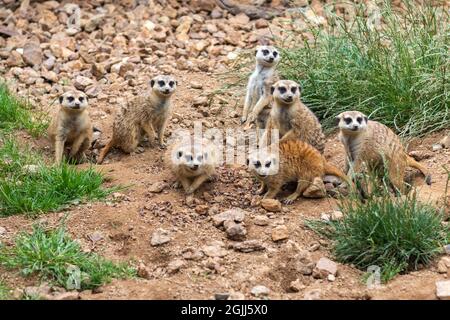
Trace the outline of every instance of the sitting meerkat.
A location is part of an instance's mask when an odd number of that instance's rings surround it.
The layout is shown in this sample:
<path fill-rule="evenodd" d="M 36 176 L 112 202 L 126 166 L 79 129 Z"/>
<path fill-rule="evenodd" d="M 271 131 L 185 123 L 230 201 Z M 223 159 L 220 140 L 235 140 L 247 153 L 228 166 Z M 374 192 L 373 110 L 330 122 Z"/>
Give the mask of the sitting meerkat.
<path fill-rule="evenodd" d="M 273 129 L 278 129 L 279 133 L 279 143 L 292 139 L 298 139 L 307 143 L 314 147 L 322 154 L 325 147 L 325 138 L 319 121 L 312 111 L 301 102 L 300 98 L 301 88 L 296 82 L 288 80 L 280 80 L 271 87 L 271 91 L 274 101 L 268 122 L 266 130 L 263 137 L 263 145 L 270 145 L 271 135 Z"/>
<path fill-rule="evenodd" d="M 264 129 L 270 112 L 270 104 L 271 100 L 270 87 L 279 79 L 276 71 L 276 67 L 280 59 L 280 55 L 277 49 L 272 46 L 267 46 L 258 46 L 256 50 L 256 66 L 248 81 L 247 89 L 241 122 L 242 123 L 247 123 L 246 127 L 250 127 L 255 121 L 257 128 Z"/>
<path fill-rule="evenodd" d="M 279 144 L 278 150 L 272 145 L 252 152 L 247 160 L 247 165 L 249 169 L 261 182 L 261 186 L 257 193 L 263 194 L 267 188 L 264 198 L 274 198 L 279 192 L 284 184 L 291 182 L 297 182 L 297 186 L 296 191 L 283 200 L 285 204 L 290 204 L 300 196 L 317 178 L 321 179 L 327 174 L 336 176 L 349 183 L 349 180 L 341 170 L 327 162 L 317 149 L 302 141 L 298 140 L 287 140 Z"/>
<path fill-rule="evenodd" d="M 171 114 L 171 98 L 177 86 L 177 81 L 171 76 L 162 75 L 154 78 L 150 81 L 151 91 L 149 95 L 139 96 L 129 102 L 127 108 L 123 109 L 116 117 L 114 121 L 112 137 L 101 152 L 96 163 L 101 164 L 109 151 L 113 147 L 117 147 L 126 153 L 130 153 L 134 152 L 146 133 L 151 144 L 152 144 L 156 137 L 156 129 L 160 146 L 165 147 L 164 140 L 164 133 Z"/>
<path fill-rule="evenodd" d="M 65 93 L 59 97 L 60 108 L 52 119 L 51 123 L 48 129 L 48 135 L 51 142 L 54 146 L 55 152 L 55 164 L 61 163 L 66 147 L 70 147 L 69 159 L 74 159 L 78 162 L 84 160 L 85 155 L 84 152 L 90 147 L 93 133 L 93 128 L 88 111 L 88 100 L 86 95 L 82 92 L 76 90 Z"/>
<path fill-rule="evenodd" d="M 387 169 L 388 177 L 395 188 L 402 193 L 405 193 L 404 177 L 407 166 L 418 169 L 425 177 L 425 181 L 429 186 L 431 183 L 431 177 L 427 169 L 407 154 L 398 136 L 390 129 L 386 126 L 378 122 L 369 120 L 365 114 L 357 111 L 348 111 L 337 115 L 336 120 L 340 131 L 339 137 L 345 148 L 347 156 L 346 167 L 347 172 L 351 169 L 356 173 L 360 173 L 366 169 L 374 169 L 383 168 Z"/>
<path fill-rule="evenodd" d="M 204 139 L 192 142 L 190 138 L 186 139 L 182 139 L 179 141 L 172 144 L 166 154 L 166 161 L 169 165 L 178 182 L 180 182 L 183 188 L 187 194 L 191 194 L 195 191 L 206 181 L 213 177 L 216 173 L 216 168 L 218 164 L 217 150 L 213 143 L 210 140 Z"/>

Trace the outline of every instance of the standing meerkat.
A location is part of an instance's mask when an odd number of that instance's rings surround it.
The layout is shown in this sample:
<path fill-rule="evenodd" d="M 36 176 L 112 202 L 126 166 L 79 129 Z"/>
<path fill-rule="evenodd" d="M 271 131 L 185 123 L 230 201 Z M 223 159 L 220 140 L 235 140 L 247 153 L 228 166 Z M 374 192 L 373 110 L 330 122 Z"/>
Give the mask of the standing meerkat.
<path fill-rule="evenodd" d="M 166 154 L 166 161 L 169 165 L 178 182 L 180 182 L 183 188 L 187 194 L 191 194 L 195 191 L 206 181 L 213 177 L 216 173 L 216 168 L 218 164 L 218 156 L 217 151 L 213 143 L 207 139 L 203 139 L 192 143 L 190 137 L 187 139 L 182 139 L 179 141 L 172 144 Z"/>
<path fill-rule="evenodd" d="M 307 143 L 314 147 L 322 154 L 325 147 L 325 138 L 319 121 L 312 111 L 301 102 L 300 98 L 301 88 L 296 82 L 288 80 L 280 80 L 271 87 L 271 91 L 274 101 L 263 140 L 264 144 L 270 143 L 271 134 L 273 129 L 278 129 L 279 133 L 280 143 L 291 139 L 298 139 Z"/>
<path fill-rule="evenodd" d="M 322 179 L 324 175 L 328 174 L 337 176 L 348 183 L 349 179 L 341 170 L 327 162 L 323 155 L 316 149 L 310 145 L 300 140 L 287 140 L 279 144 L 278 150 L 271 146 L 252 152 L 247 160 L 247 165 L 249 169 L 262 184 L 257 193 L 262 194 L 267 190 L 263 198 L 274 198 L 285 184 L 291 182 L 297 182 L 297 186 L 296 191 L 283 200 L 285 204 L 290 204 L 298 198 L 313 182 L 317 178 Z"/>
<path fill-rule="evenodd" d="M 257 127 L 264 130 L 270 111 L 270 104 L 271 100 L 270 87 L 279 79 L 276 71 L 276 67 L 280 59 L 280 55 L 277 49 L 272 46 L 267 46 L 258 46 L 256 50 L 256 66 L 248 81 L 247 89 L 241 122 L 242 123 L 247 123 L 247 127 L 256 122 Z"/>
<path fill-rule="evenodd" d="M 176 88 L 177 84 L 176 80 L 171 76 L 162 75 L 154 78 L 150 81 L 151 91 L 149 95 L 137 97 L 127 104 L 127 108 L 123 109 L 116 117 L 114 121 L 112 138 L 106 145 L 101 152 L 96 163 L 101 164 L 109 151 L 113 147 L 119 148 L 126 153 L 130 153 L 134 152 L 146 133 L 151 145 L 158 134 L 158 140 L 161 147 L 165 147 L 164 140 L 164 133 L 171 114 L 171 98 Z"/>
<path fill-rule="evenodd" d="M 93 128 L 88 111 L 88 99 L 84 93 L 76 90 L 65 93 L 59 97 L 60 108 L 52 120 L 48 130 L 48 135 L 51 142 L 54 146 L 55 152 L 55 164 L 61 163 L 66 146 L 70 147 L 69 159 L 74 159 L 78 162 L 84 160 L 85 155 L 84 152 L 90 147 L 93 133 Z"/>
<path fill-rule="evenodd" d="M 378 122 L 369 120 L 365 114 L 357 111 L 348 111 L 339 114 L 336 118 L 340 132 L 339 137 L 345 148 L 347 157 L 346 166 L 347 173 L 351 168 L 356 173 L 360 173 L 366 169 L 377 169 L 382 168 L 386 169 L 389 179 L 396 189 L 402 193 L 405 193 L 404 177 L 407 166 L 418 169 L 425 177 L 425 181 L 429 186 L 431 183 L 431 177 L 427 169 L 407 154 L 398 136 L 390 129 L 386 126 Z"/>

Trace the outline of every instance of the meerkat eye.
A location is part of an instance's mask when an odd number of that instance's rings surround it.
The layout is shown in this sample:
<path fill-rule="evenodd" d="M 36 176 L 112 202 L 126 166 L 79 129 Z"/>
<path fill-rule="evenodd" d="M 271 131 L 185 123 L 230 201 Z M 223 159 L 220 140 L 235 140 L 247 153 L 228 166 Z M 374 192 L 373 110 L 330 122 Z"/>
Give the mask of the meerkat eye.
<path fill-rule="evenodd" d="M 352 123 L 352 119 L 350 118 L 344 118 L 345 123 L 347 124 L 351 124 Z"/>
<path fill-rule="evenodd" d="M 173 82 L 175 81 L 170 81 L 169 84 L 170 87 L 173 87 L 175 83 Z"/>
<path fill-rule="evenodd" d="M 268 168 L 270 167 L 271 163 L 271 161 L 267 161 L 269 162 L 266 162 L 265 167 Z"/>
<path fill-rule="evenodd" d="M 277 57 L 278 53 L 277 51 L 274 51 L 273 54 L 274 57 Z"/>
<path fill-rule="evenodd" d="M 286 87 L 279 87 L 279 91 L 281 94 L 286 93 L 287 90 Z"/>
<path fill-rule="evenodd" d="M 177 157 L 178 159 L 182 157 L 183 156 L 183 152 L 182 151 L 178 151 L 177 153 Z"/>
<path fill-rule="evenodd" d="M 203 160 L 203 156 L 201 155 L 197 157 L 198 162 L 199 161 L 202 161 Z"/>
<path fill-rule="evenodd" d="M 186 156 L 187 161 L 193 161 L 193 159 L 192 155 L 187 155 L 189 156 Z"/>
<path fill-rule="evenodd" d="M 79 97 L 79 101 L 82 102 L 84 101 L 84 97 Z"/>
<path fill-rule="evenodd" d="M 71 96 L 66 99 L 70 102 L 73 102 L 74 101 L 74 97 Z"/>
<path fill-rule="evenodd" d="M 292 87 L 291 90 L 292 93 L 295 94 L 297 90 L 297 87 Z"/>
<path fill-rule="evenodd" d="M 361 124 L 363 119 L 361 118 L 363 117 L 358 117 L 357 120 L 357 122 Z"/>
<path fill-rule="evenodd" d="M 159 82 L 158 80 L 158 84 L 161 88 L 162 87 L 165 85 L 165 82 L 161 80 Z"/>
<path fill-rule="evenodd" d="M 257 168 L 261 167 L 261 163 L 259 160 L 254 163 L 255 168 Z"/>
<path fill-rule="evenodd" d="M 263 50 L 262 51 L 263 55 L 266 56 L 270 53 L 269 50 L 265 49 Z"/>
<path fill-rule="evenodd" d="M 248 159 L 246 159 L 246 165 L 249 166 L 250 160 Z"/>

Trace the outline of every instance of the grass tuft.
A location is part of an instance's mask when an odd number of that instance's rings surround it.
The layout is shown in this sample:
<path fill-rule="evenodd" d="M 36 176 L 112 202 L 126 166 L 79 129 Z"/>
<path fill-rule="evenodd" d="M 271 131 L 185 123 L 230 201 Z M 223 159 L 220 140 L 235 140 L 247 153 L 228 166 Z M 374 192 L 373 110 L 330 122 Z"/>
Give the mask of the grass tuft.
<path fill-rule="evenodd" d="M 323 236 L 333 241 L 333 253 L 338 261 L 354 265 L 358 268 L 365 271 L 369 266 L 377 266 L 381 268 L 381 279 L 386 282 L 393 278 L 396 274 L 418 269 L 419 265 L 427 265 L 442 251 L 442 247 L 450 241 L 450 227 L 442 225 L 443 215 L 432 206 L 418 202 L 413 191 L 410 195 L 396 198 L 392 196 L 386 187 L 383 194 L 379 191 L 371 196 L 363 202 L 354 195 L 347 199 L 341 199 L 339 206 L 344 215 L 343 220 L 330 222 L 315 220 L 306 221 L 306 226 Z"/>
<path fill-rule="evenodd" d="M 135 276 L 135 269 L 125 264 L 117 264 L 107 260 L 96 254 L 83 252 L 78 242 L 71 239 L 67 234 L 65 228 L 61 226 L 54 230 L 46 231 L 42 226 L 35 225 L 31 234 L 23 233 L 15 239 L 15 243 L 13 247 L 0 247 L 0 264 L 9 269 L 19 269 L 22 275 L 26 276 L 35 275 L 39 275 L 43 280 L 52 281 L 56 284 L 70 290 L 71 289 L 85 290 L 95 288 L 109 282 L 114 278 L 125 278 Z"/>
<path fill-rule="evenodd" d="M 34 136 L 38 136 L 44 133 L 48 125 L 48 122 L 44 114 L 33 110 L 28 103 L 17 98 L 10 92 L 5 83 L 0 82 L 0 130 L 4 132 L 9 132 L 15 129 L 25 129 Z"/>
<path fill-rule="evenodd" d="M 10 295 L 11 291 L 7 286 L 1 279 L 0 282 L 0 301 L 3 300 L 8 300 L 10 299 Z"/>
<path fill-rule="evenodd" d="M 0 149 L 0 216 L 8 216 L 14 214 L 21 214 L 35 215 L 43 212 L 61 209 L 65 206 L 83 201 L 102 199 L 118 188 L 101 188 L 104 178 L 102 174 L 95 171 L 92 167 L 85 169 L 78 169 L 65 163 L 58 166 L 46 166 L 40 155 L 28 149 L 23 150 L 19 148 L 14 140 L 6 138 Z"/>
<path fill-rule="evenodd" d="M 365 113 L 375 120 L 379 120 L 397 131 L 401 135 L 406 137 L 417 136 L 450 127 L 450 88 L 449 84 L 450 56 L 450 26 L 449 13 L 442 7 L 433 7 L 429 5 L 419 5 L 409 1 L 405 2 L 407 9 L 401 12 L 394 11 L 389 2 L 385 1 L 380 11 L 383 24 L 381 28 L 372 28 L 368 26 L 365 6 L 353 3 L 356 14 L 354 21 L 348 23 L 340 17 L 330 13 L 329 26 L 324 29 L 311 25 L 307 31 L 313 35 L 313 39 L 302 38 L 298 47 L 284 49 L 282 61 L 279 68 L 283 77 L 303 84 L 302 99 L 324 122 L 324 126 L 330 128 L 334 126 L 334 117 L 341 112 L 354 109 Z"/>

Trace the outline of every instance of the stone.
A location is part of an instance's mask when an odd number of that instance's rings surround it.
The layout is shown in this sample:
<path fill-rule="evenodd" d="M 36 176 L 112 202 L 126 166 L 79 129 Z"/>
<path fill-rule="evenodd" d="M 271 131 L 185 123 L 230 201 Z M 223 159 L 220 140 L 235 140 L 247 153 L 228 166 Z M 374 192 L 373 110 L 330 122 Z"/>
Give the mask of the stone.
<path fill-rule="evenodd" d="M 87 77 L 83 76 L 77 76 L 75 79 L 74 84 L 75 88 L 79 90 L 84 91 L 86 87 L 91 85 L 95 82 L 93 80 Z"/>
<path fill-rule="evenodd" d="M 248 240 L 246 241 L 234 244 L 232 248 L 236 251 L 239 251 L 245 253 L 257 251 L 261 251 L 266 249 L 265 245 L 258 240 Z"/>
<path fill-rule="evenodd" d="M 239 13 L 239 14 L 235 16 L 228 19 L 231 25 L 239 26 L 243 26 L 248 24 L 250 22 L 250 18 L 244 13 Z"/>
<path fill-rule="evenodd" d="M 255 28 L 259 29 L 269 27 L 269 22 L 266 20 L 261 18 L 255 21 Z"/>
<path fill-rule="evenodd" d="M 441 273 L 445 274 L 450 268 L 450 257 L 446 256 L 443 256 L 439 261 L 437 266 L 438 268 L 438 272 Z"/>
<path fill-rule="evenodd" d="M 450 244 L 446 244 L 448 245 L 445 245 L 443 249 L 444 251 L 444 253 L 447 253 L 445 254 L 450 255 Z"/>
<path fill-rule="evenodd" d="M 203 246 L 202 249 L 203 252 L 206 256 L 211 257 L 223 257 L 227 255 L 228 254 L 227 250 L 223 248 L 223 243 L 218 241 L 214 241 L 208 245 Z"/>
<path fill-rule="evenodd" d="M 228 293 L 215 293 L 214 295 L 214 299 L 217 300 L 227 300 L 230 296 L 230 294 Z"/>
<path fill-rule="evenodd" d="M 5 235 L 7 231 L 6 228 L 0 226 L 0 236 Z"/>
<path fill-rule="evenodd" d="M 246 238 L 247 232 L 245 228 L 241 223 L 237 223 L 231 220 L 228 220 L 224 222 L 225 231 L 229 239 L 237 241 L 240 241 Z"/>
<path fill-rule="evenodd" d="M 151 273 L 149 269 L 144 265 L 146 264 L 140 263 L 137 269 L 137 275 L 142 278 L 147 279 L 151 279 Z"/>
<path fill-rule="evenodd" d="M 444 300 L 450 300 L 450 280 L 447 280 L 443 281 L 437 281 L 436 284 L 436 295 L 439 299 Z"/>
<path fill-rule="evenodd" d="M 27 165 L 23 166 L 24 173 L 25 172 L 29 174 L 33 174 L 38 172 L 39 168 L 39 166 L 37 165 L 29 164 L 31 165 Z"/>
<path fill-rule="evenodd" d="M 219 227 L 223 225 L 225 221 L 228 221 L 241 222 L 244 220 L 246 213 L 245 211 L 239 208 L 234 208 L 236 209 L 231 209 L 218 214 L 214 216 L 213 215 L 212 221 L 213 219 L 213 224 L 215 227 Z"/>
<path fill-rule="evenodd" d="M 448 135 L 446 136 L 438 142 L 444 147 L 442 148 L 449 148 L 450 146 L 450 135 Z"/>
<path fill-rule="evenodd" d="M 245 295 L 243 293 L 239 292 L 233 292 L 231 293 L 230 294 L 228 300 L 245 300 Z"/>
<path fill-rule="evenodd" d="M 435 144 L 432 145 L 432 150 L 435 152 L 443 149 L 443 146 L 439 143 Z"/>
<path fill-rule="evenodd" d="M 24 295 L 36 299 L 42 299 L 49 300 L 52 298 L 51 293 L 51 289 L 49 285 L 45 283 L 44 283 L 39 286 L 33 286 L 25 287 L 23 291 Z"/>
<path fill-rule="evenodd" d="M 261 207 L 268 211 L 273 212 L 279 212 L 283 209 L 282 208 L 281 202 L 275 199 L 262 199 L 261 202 Z"/>
<path fill-rule="evenodd" d="M 261 285 L 257 285 L 251 289 L 251 294 L 256 297 L 268 296 L 270 292 L 270 291 L 271 290 L 266 287 Z"/>
<path fill-rule="evenodd" d="M 58 81 L 58 76 L 55 72 L 46 70 L 44 71 L 42 71 L 41 74 L 42 78 L 43 78 L 48 81 L 53 83 L 57 83 Z"/>
<path fill-rule="evenodd" d="M 294 265 L 297 272 L 303 275 L 311 275 L 315 266 L 315 264 L 312 259 L 310 254 L 309 251 L 305 250 L 300 250 L 294 257 L 295 264 Z"/>
<path fill-rule="evenodd" d="M 274 228 L 273 228 L 271 236 L 272 236 L 272 240 L 276 242 L 277 241 L 284 240 L 288 238 L 289 238 L 289 233 L 287 228 L 285 225 L 281 225 Z"/>
<path fill-rule="evenodd" d="M 190 85 L 192 87 L 190 88 L 197 89 L 201 89 L 203 88 L 203 84 L 199 82 L 192 81 Z"/>
<path fill-rule="evenodd" d="M 334 276 L 338 275 L 337 274 L 337 264 L 333 261 L 325 257 L 321 257 L 323 258 L 320 258 L 316 265 L 316 266 L 313 271 L 313 277 L 316 278 L 324 279 L 328 277 L 328 275 L 332 274 Z"/>
<path fill-rule="evenodd" d="M 158 246 L 167 243 L 171 241 L 170 233 L 168 231 L 161 228 L 160 228 L 153 232 L 151 240 L 151 245 L 154 246 Z"/>
<path fill-rule="evenodd" d="M 325 185 L 328 183 L 330 183 L 335 187 L 339 186 L 342 182 L 341 179 L 333 175 L 325 175 L 322 180 Z"/>
<path fill-rule="evenodd" d="M 23 49 L 23 59 L 25 63 L 31 66 L 41 65 L 43 58 L 41 49 L 39 43 L 33 42 L 28 42 L 30 43 L 26 43 Z"/>
<path fill-rule="evenodd" d="M 168 187 L 168 185 L 167 183 L 163 181 L 153 183 L 149 188 L 148 191 L 152 193 L 161 193 L 164 189 Z"/>
<path fill-rule="evenodd" d="M 18 51 L 14 50 L 10 52 L 8 57 L 6 61 L 6 65 L 9 67 L 16 67 L 24 65 L 24 62 L 22 56 Z"/>
<path fill-rule="evenodd" d="M 79 300 L 80 298 L 80 293 L 76 291 L 71 291 L 69 292 L 64 292 L 56 295 L 51 299 L 54 300 Z"/>
<path fill-rule="evenodd" d="M 289 286 L 289 290 L 292 292 L 298 292 L 306 288 L 306 286 L 302 283 L 300 279 L 296 279 L 295 281 L 291 281 Z"/>
<path fill-rule="evenodd" d="M 319 300 L 321 295 L 321 290 L 319 289 L 312 289 L 314 290 L 309 290 L 304 293 L 304 300 Z"/>
<path fill-rule="evenodd" d="M 338 210 L 337 210 L 330 212 L 330 217 L 331 221 L 337 221 L 343 219 L 344 216 L 342 212 Z"/>
<path fill-rule="evenodd" d="M 409 156 L 413 157 L 416 161 L 419 161 L 428 159 L 433 157 L 435 155 L 431 152 L 427 151 L 411 151 L 410 153 L 409 151 Z"/>
<path fill-rule="evenodd" d="M 326 196 L 326 190 L 322 179 L 323 178 L 318 177 L 314 178 L 313 183 L 304 191 L 303 196 L 307 198 L 322 198 Z"/>
<path fill-rule="evenodd" d="M 185 266 L 185 262 L 183 260 L 179 259 L 175 259 L 168 264 L 167 269 L 168 273 L 170 274 L 174 274 L 180 271 L 181 268 Z"/>
<path fill-rule="evenodd" d="M 192 105 L 193 107 L 202 106 L 206 106 L 208 103 L 208 97 L 204 96 L 199 96 L 193 100 Z"/>
<path fill-rule="evenodd" d="M 255 217 L 253 221 L 254 224 L 260 226 L 267 226 L 269 223 L 269 218 L 267 216 L 261 215 L 259 215 Z"/>

